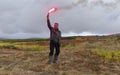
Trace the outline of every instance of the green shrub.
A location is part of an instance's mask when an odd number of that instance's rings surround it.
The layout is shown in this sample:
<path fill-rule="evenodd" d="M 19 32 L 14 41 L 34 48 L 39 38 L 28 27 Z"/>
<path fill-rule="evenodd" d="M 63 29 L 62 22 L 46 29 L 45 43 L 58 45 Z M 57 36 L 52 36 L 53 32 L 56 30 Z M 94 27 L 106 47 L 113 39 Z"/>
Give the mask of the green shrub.
<path fill-rule="evenodd" d="M 120 57 L 120 50 L 103 50 L 95 49 L 91 51 L 93 55 L 94 54 L 97 55 L 104 58 L 104 59 L 108 61 L 111 60 L 115 60 L 119 61 Z"/>
<path fill-rule="evenodd" d="M 13 45 L 2 45 L 4 46 L 0 46 L 0 49 L 19 49 L 19 48 Z"/>

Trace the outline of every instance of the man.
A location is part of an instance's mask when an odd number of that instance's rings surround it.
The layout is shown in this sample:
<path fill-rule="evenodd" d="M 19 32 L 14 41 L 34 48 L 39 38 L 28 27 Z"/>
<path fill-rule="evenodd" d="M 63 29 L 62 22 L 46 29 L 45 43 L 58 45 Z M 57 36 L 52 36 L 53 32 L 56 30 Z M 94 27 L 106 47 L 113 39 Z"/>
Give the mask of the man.
<path fill-rule="evenodd" d="M 47 15 L 47 24 L 50 31 L 50 47 L 49 60 L 50 65 L 52 63 L 53 55 L 54 54 L 54 57 L 53 63 L 57 63 L 58 61 L 58 57 L 60 53 L 61 37 L 61 33 L 58 27 L 58 23 L 54 23 L 54 27 L 52 27 L 49 19 L 49 12 Z M 56 49 L 56 53 L 55 54 L 54 53 L 54 47 Z"/>

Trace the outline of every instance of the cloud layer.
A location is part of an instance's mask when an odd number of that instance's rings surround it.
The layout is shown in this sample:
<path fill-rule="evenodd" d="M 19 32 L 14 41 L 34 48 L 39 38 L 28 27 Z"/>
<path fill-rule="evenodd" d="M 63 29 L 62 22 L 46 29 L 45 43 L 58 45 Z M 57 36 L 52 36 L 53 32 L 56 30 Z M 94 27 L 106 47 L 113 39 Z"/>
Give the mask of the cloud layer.
<path fill-rule="evenodd" d="M 0 35 L 1 33 L 0 37 L 5 38 L 21 38 L 40 37 L 49 37 L 49 31 L 47 27 L 46 19 L 46 15 L 49 8 L 53 7 L 57 7 L 61 9 L 60 10 L 50 15 L 51 23 L 54 24 L 54 22 L 58 22 L 60 26 L 60 31 L 61 29 L 62 33 L 68 35 L 68 34 L 73 35 L 78 35 L 85 32 L 101 34 L 105 34 L 116 33 L 120 32 L 120 21 L 119 23 L 120 17 L 120 1 L 118 0 L 70 0 L 66 1 L 62 0 L 22 0 L 0 0 Z M 70 33 L 72 32 L 73 34 Z"/>

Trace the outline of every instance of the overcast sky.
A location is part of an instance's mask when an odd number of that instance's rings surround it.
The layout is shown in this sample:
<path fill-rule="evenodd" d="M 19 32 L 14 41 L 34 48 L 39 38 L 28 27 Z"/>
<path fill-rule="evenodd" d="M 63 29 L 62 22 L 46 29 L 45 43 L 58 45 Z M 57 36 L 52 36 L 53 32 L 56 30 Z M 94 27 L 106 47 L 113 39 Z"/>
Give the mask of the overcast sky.
<path fill-rule="evenodd" d="M 61 31 L 63 36 L 80 35 L 89 35 L 94 34 L 92 35 L 101 34 L 99 35 L 104 34 L 119 33 L 120 31 L 120 0 L 0 0 L 0 38 L 26 38 L 47 37 L 48 39 L 49 35 L 49 29 L 47 28 L 46 17 L 48 9 L 49 9 L 52 7 L 57 7 L 60 9 L 54 13 L 53 12 L 50 16 L 52 26 L 55 23 L 53 22 L 57 22 L 59 23 L 59 27 Z"/>

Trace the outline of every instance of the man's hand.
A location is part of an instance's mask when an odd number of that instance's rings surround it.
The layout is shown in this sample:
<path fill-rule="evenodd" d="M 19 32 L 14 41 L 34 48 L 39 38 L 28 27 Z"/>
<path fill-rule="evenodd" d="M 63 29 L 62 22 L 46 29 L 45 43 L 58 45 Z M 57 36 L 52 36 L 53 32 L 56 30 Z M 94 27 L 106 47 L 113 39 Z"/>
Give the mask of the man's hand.
<path fill-rule="evenodd" d="M 49 14 L 48 12 L 47 17 L 49 20 Z"/>

